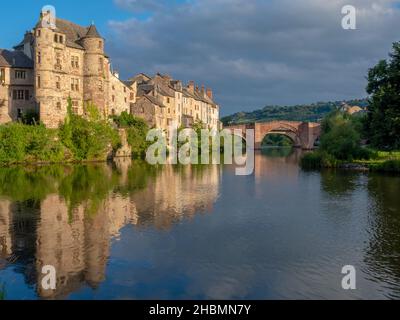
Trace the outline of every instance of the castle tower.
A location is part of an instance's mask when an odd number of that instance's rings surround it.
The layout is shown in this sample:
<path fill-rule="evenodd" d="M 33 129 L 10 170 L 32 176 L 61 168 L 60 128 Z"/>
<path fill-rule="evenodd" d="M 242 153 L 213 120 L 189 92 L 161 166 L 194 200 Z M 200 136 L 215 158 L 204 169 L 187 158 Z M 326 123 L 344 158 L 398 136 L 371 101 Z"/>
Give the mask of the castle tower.
<path fill-rule="evenodd" d="M 55 89 L 56 77 L 60 77 L 65 73 L 66 59 L 65 55 L 66 45 L 66 35 L 56 28 L 52 28 L 42 23 L 43 15 L 41 15 L 41 20 L 36 26 L 34 30 L 34 48 L 33 53 L 35 76 L 34 87 L 37 106 L 40 114 L 40 119 L 47 127 L 56 128 L 62 123 L 65 118 L 67 109 L 62 94 Z"/>
<path fill-rule="evenodd" d="M 83 98 L 85 103 L 93 103 L 100 111 L 102 115 L 106 116 L 108 114 L 107 105 L 109 76 L 108 67 L 108 60 L 104 53 L 104 39 L 99 34 L 94 24 L 92 24 L 88 29 L 87 34 L 79 41 L 85 50 L 84 57 L 84 65 L 83 76 L 84 74 Z"/>

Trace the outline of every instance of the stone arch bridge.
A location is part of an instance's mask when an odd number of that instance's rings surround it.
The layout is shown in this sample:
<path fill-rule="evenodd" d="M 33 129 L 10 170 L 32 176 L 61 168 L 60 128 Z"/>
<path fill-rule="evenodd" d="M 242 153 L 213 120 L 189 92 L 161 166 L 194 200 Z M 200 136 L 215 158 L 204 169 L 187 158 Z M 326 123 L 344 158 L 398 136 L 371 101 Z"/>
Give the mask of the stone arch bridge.
<path fill-rule="evenodd" d="M 320 137 L 321 133 L 321 127 L 320 123 L 290 121 L 272 121 L 270 122 L 265 122 L 226 126 L 224 128 L 232 131 L 232 135 L 237 130 L 241 131 L 241 136 L 246 140 L 246 129 L 253 129 L 255 132 L 255 149 L 257 150 L 261 149 L 263 139 L 269 134 L 281 134 L 290 138 L 293 142 L 295 147 L 301 148 L 307 150 L 314 149 L 315 143 Z"/>

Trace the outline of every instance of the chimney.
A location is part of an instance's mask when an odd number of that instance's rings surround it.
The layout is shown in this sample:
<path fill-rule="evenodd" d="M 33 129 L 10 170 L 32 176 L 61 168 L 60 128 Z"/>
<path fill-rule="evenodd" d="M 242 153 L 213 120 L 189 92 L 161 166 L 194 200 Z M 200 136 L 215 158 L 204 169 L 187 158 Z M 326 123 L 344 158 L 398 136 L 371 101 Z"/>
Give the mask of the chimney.
<path fill-rule="evenodd" d="M 208 97 L 212 100 L 213 100 L 213 93 L 212 89 L 208 88 L 206 93 Z"/>
<path fill-rule="evenodd" d="M 199 93 L 199 88 L 200 87 L 196 86 L 196 92 Z"/>
<path fill-rule="evenodd" d="M 205 93 L 205 87 L 203 84 L 201 87 L 201 93 L 204 97 Z"/>
<path fill-rule="evenodd" d="M 195 85 L 194 81 L 190 81 L 188 86 L 189 92 L 193 94 L 194 92 Z"/>

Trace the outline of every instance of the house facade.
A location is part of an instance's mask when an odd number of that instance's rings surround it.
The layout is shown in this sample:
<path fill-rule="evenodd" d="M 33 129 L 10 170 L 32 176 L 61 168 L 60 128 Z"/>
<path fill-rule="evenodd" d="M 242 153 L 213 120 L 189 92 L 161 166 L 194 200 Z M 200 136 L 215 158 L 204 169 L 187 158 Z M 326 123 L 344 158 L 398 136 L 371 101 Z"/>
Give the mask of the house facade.
<path fill-rule="evenodd" d="M 137 91 L 137 102 L 131 105 L 131 113 L 146 120 L 151 127 L 167 130 L 170 125 L 175 123 L 180 127 L 190 127 L 196 123 L 201 123 L 206 129 L 220 129 L 219 112 L 219 106 L 214 102 L 212 90 L 196 87 L 194 82 L 192 81 L 185 87 L 181 81 L 172 79 L 170 76 L 158 74 L 151 78 L 142 74 L 130 79 L 136 83 Z M 148 120 L 150 116 L 148 110 L 153 110 L 154 118 L 151 122 Z"/>

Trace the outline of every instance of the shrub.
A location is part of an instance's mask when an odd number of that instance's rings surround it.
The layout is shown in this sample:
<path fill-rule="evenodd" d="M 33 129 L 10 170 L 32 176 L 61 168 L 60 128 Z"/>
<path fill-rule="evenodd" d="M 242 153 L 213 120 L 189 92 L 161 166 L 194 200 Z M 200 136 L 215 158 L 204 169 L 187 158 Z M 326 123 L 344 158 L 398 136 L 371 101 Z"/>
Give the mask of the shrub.
<path fill-rule="evenodd" d="M 75 160 L 104 160 L 111 151 L 116 151 L 121 145 L 119 134 L 107 121 L 95 119 L 90 119 L 88 120 L 80 116 L 73 114 L 71 110 L 71 102 L 69 102 L 68 111 L 68 115 L 63 125 L 61 126 L 59 135 L 62 142 L 72 153 Z"/>
<path fill-rule="evenodd" d="M 124 112 L 119 116 L 115 116 L 112 118 L 117 125 L 121 128 L 125 128 L 127 132 L 127 141 L 132 149 L 132 156 L 135 158 L 144 158 L 146 151 L 150 144 L 146 140 L 147 134 L 149 130 L 147 123 L 143 119 L 139 118 L 127 113 L 128 112 Z"/>
<path fill-rule="evenodd" d="M 308 153 L 303 156 L 301 160 L 301 167 L 304 169 L 314 169 L 329 168 L 333 168 L 337 166 L 338 165 L 338 161 L 333 156 L 321 151 L 318 151 L 314 152 Z"/>
<path fill-rule="evenodd" d="M 57 130 L 50 130 L 41 125 L 30 126 L 17 123 L 4 126 L 0 126 L 0 163 L 36 162 L 57 162 L 63 160 L 64 158 L 65 149 L 57 137 Z"/>

